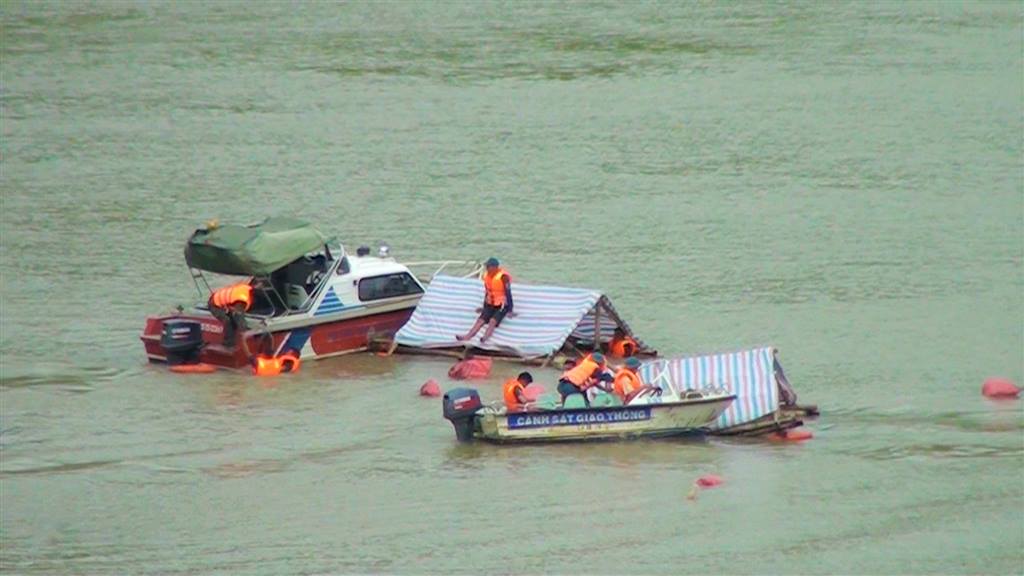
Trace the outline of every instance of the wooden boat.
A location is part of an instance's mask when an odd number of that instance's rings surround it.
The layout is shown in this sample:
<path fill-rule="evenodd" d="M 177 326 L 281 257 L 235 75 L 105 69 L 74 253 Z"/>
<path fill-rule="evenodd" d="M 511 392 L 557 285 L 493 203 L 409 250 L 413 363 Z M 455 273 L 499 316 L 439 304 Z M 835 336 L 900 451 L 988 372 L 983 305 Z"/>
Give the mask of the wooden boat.
<path fill-rule="evenodd" d="M 820 414 L 816 405 L 794 405 L 782 405 L 772 412 L 752 421 L 728 427 L 715 429 L 711 434 L 725 436 L 762 436 L 776 433 L 780 433 L 793 428 L 797 428 L 805 424 L 806 419 L 814 419 Z"/>
<path fill-rule="evenodd" d="M 481 406 L 476 389 L 458 388 L 448 392 L 444 398 L 444 416 L 451 421 L 460 441 L 482 440 L 499 443 L 523 443 L 660 438 L 702 433 L 736 399 L 735 395 L 714 391 L 704 393 L 692 392 L 681 398 L 664 401 L 653 399 L 650 403 L 615 406 L 568 408 L 560 407 L 550 410 L 507 411 L 504 407 Z"/>

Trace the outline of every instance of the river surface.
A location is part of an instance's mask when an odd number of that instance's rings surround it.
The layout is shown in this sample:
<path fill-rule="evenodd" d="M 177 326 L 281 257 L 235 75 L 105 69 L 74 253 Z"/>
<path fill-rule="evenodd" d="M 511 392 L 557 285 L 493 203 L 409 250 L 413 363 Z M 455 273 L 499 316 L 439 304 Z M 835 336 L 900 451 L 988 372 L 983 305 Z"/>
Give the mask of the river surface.
<path fill-rule="evenodd" d="M 979 395 L 990 375 L 1024 381 L 1024 70 L 1021 2 L 469 3 L 0 2 L 0 225 L 0 540 L 0 572 L 7 574 L 96 574 L 553 573 L 576 574 L 1019 574 L 1024 572 L 1024 419 L 1022 401 L 992 402 Z M 197 298 L 182 258 L 183 240 L 207 219 L 249 223 L 272 213 L 305 217 L 352 246 L 387 241 L 399 259 L 500 257 L 518 281 L 592 287 L 605 291 L 634 329 L 666 356 L 774 345 L 802 402 L 821 406 L 814 439 L 799 446 L 726 439 L 516 448 L 457 445 L 437 399 L 419 398 L 416 388 L 432 376 L 448 387 L 446 359 L 360 355 L 306 363 L 298 375 L 266 381 L 235 373 L 183 377 L 146 362 L 138 336 L 145 316 Z M 503 364 L 480 388 L 485 399 L 498 399 L 500 381 L 520 368 Z M 719 473 L 726 484 L 685 499 L 695 477 Z M 534 371 L 553 388 L 554 370 Z"/>

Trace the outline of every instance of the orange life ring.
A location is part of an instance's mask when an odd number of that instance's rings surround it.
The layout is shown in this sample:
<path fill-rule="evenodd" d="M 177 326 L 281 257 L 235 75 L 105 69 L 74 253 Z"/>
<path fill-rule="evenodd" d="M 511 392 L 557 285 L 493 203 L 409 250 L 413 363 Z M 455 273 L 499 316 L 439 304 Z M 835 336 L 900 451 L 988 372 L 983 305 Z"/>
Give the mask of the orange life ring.
<path fill-rule="evenodd" d="M 194 364 L 183 364 L 173 365 L 169 367 L 170 371 L 177 373 L 211 373 L 216 371 L 217 367 L 213 365 L 205 363 L 196 363 Z"/>

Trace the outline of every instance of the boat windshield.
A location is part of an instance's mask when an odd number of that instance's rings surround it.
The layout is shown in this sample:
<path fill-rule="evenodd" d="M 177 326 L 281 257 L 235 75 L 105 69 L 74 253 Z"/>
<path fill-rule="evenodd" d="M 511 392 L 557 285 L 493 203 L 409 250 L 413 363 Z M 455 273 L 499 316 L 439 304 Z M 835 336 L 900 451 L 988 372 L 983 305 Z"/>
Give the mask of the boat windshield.
<path fill-rule="evenodd" d="M 267 316 L 279 316 L 303 311 L 309 307 L 337 264 L 337 257 L 326 244 L 322 249 L 306 254 L 274 272 L 266 279 L 256 282 L 255 299 L 250 313 Z M 343 251 L 339 251 L 338 255 L 343 255 Z"/>

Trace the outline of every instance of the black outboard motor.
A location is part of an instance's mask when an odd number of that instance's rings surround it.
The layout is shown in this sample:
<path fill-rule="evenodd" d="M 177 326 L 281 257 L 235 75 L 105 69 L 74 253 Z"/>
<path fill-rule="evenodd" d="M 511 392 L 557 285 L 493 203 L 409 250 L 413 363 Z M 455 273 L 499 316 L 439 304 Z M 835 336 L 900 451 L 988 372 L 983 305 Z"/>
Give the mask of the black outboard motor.
<path fill-rule="evenodd" d="M 161 338 L 161 345 L 165 351 L 168 364 L 172 365 L 189 364 L 195 364 L 199 362 L 199 354 L 203 344 L 201 326 L 200 322 L 188 320 L 169 320 L 164 322 Z"/>
<path fill-rule="evenodd" d="M 459 442 L 472 442 L 474 426 L 474 415 L 482 406 L 477 390 L 470 388 L 456 388 L 447 392 L 443 398 L 443 416 L 452 422 Z"/>

